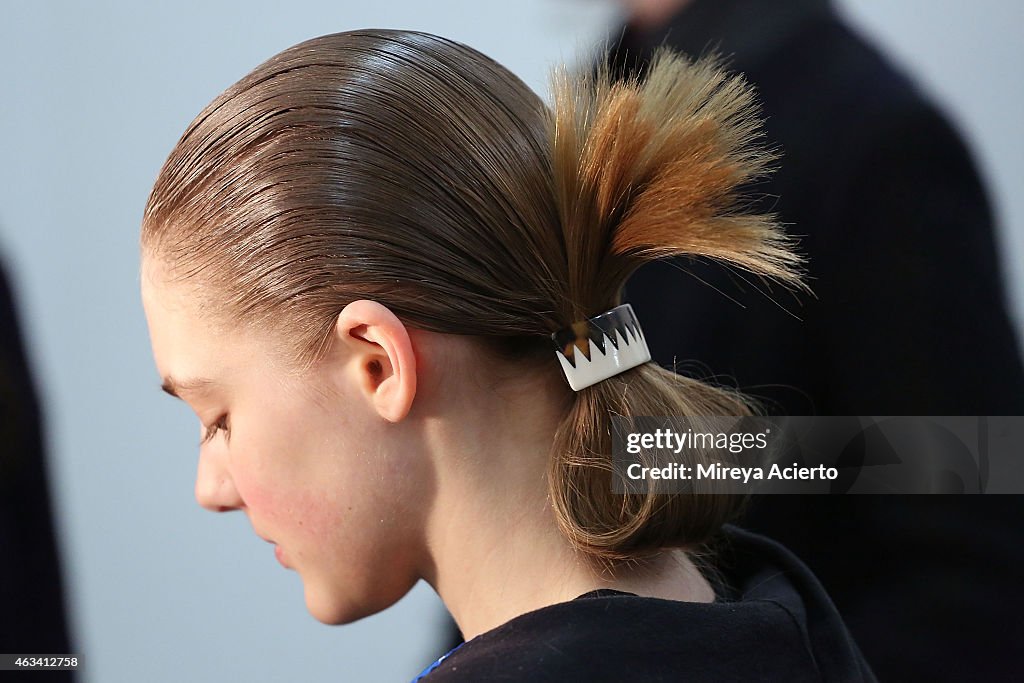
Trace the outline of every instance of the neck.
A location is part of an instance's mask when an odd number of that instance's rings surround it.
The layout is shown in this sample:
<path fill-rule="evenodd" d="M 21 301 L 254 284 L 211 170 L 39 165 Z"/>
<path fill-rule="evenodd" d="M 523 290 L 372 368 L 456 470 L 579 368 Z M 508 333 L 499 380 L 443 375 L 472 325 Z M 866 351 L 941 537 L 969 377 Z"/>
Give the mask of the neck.
<path fill-rule="evenodd" d="M 628 22 L 640 31 L 653 31 L 662 28 L 667 22 L 693 0 L 621 0 L 628 14 Z"/>
<path fill-rule="evenodd" d="M 575 550 L 559 530 L 547 491 L 546 471 L 549 452 L 558 423 L 558 408 L 536 399 L 545 394 L 535 388 L 525 393 L 522 401 L 502 395 L 499 400 L 478 397 L 455 413 L 457 422 L 435 424 L 426 438 L 447 461 L 439 470 L 436 502 L 427 518 L 427 558 L 421 573 L 443 599 L 467 641 L 522 614 L 568 600 L 595 589 L 608 588 L 664 599 L 709 602 L 715 599 L 711 587 L 682 551 L 666 551 L 654 560 L 610 573 L 601 571 L 593 561 Z M 487 424 L 486 434 L 467 435 L 466 424 Z"/>

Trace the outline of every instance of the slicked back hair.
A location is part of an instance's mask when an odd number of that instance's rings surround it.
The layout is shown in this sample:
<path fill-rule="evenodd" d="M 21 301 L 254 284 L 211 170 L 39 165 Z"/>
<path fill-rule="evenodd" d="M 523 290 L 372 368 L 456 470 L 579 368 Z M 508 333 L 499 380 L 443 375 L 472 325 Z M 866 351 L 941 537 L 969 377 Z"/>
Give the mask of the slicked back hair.
<path fill-rule="evenodd" d="M 338 313 L 354 299 L 376 299 L 412 328 L 478 337 L 484 346 L 529 360 L 541 371 L 561 373 L 549 335 L 619 304 L 624 282 L 638 266 L 656 259 L 683 254 L 718 259 L 763 276 L 797 285 L 799 260 L 771 216 L 748 213 L 738 201 L 741 186 L 763 173 L 771 157 L 760 145 L 760 125 L 751 90 L 741 77 L 727 75 L 713 59 L 694 62 L 663 48 L 642 80 L 613 81 L 608 71 L 555 71 L 551 108 L 507 69 L 467 46 L 426 33 L 362 29 L 308 40 L 271 58 L 215 99 L 188 127 L 159 174 L 145 211 L 142 230 L 143 253 L 166 263 L 176 279 L 194 283 L 207 306 L 228 323 L 259 322 L 280 332 L 298 364 L 311 364 L 323 353 Z M 610 415 L 744 415 L 751 409 L 744 397 L 648 363 L 571 395 L 552 447 L 548 480 L 554 512 L 565 535 L 579 550 L 607 563 L 644 557 L 666 547 L 696 547 L 708 540 L 742 503 L 735 497 L 660 493 L 612 494 Z"/>

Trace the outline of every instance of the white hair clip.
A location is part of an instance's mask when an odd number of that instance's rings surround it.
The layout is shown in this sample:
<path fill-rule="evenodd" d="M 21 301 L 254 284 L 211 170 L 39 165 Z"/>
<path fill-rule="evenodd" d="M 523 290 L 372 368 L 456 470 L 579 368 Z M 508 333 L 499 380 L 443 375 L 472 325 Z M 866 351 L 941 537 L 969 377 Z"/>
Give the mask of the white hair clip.
<path fill-rule="evenodd" d="M 652 360 L 649 349 L 631 305 L 623 304 L 597 316 L 578 322 L 551 335 L 556 348 L 556 353 L 571 388 L 576 392 Z"/>

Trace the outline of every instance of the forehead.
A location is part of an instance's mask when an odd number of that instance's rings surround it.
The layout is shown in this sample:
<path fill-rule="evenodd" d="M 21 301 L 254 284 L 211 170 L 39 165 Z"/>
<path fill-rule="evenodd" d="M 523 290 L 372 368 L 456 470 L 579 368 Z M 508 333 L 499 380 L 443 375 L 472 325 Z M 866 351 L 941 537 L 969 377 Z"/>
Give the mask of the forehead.
<path fill-rule="evenodd" d="M 302 381 L 317 377 L 315 373 L 300 373 L 281 351 L 280 344 L 269 330 L 247 325 L 228 324 L 206 303 L 209 298 L 194 284 L 177 282 L 168 276 L 166 269 L 156 259 L 143 259 L 141 275 L 141 293 L 156 367 L 164 384 L 170 380 L 178 387 L 192 384 L 198 396 L 200 389 L 217 389 L 228 386 L 239 390 L 302 385 Z M 210 380 L 205 386 L 199 380 Z"/>
<path fill-rule="evenodd" d="M 233 348 L 241 350 L 245 345 L 245 339 L 234 338 L 228 329 L 218 329 L 208 315 L 202 313 L 197 303 L 195 288 L 171 281 L 165 268 L 157 259 L 143 258 L 141 273 L 141 294 L 155 362 L 162 381 L 172 378 L 182 381 L 190 381 L 194 378 L 219 376 L 229 370 L 228 363 L 232 355 L 225 352 Z"/>

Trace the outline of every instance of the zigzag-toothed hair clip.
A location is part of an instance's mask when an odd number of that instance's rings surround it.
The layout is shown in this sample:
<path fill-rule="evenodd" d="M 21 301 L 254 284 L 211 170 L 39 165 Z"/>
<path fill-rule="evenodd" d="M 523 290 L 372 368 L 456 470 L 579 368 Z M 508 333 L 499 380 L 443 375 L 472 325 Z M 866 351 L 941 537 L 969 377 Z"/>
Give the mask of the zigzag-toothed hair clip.
<path fill-rule="evenodd" d="M 604 313 L 576 323 L 551 335 L 557 355 L 570 386 L 575 392 L 652 360 L 643 334 L 631 305 L 623 304 Z"/>

